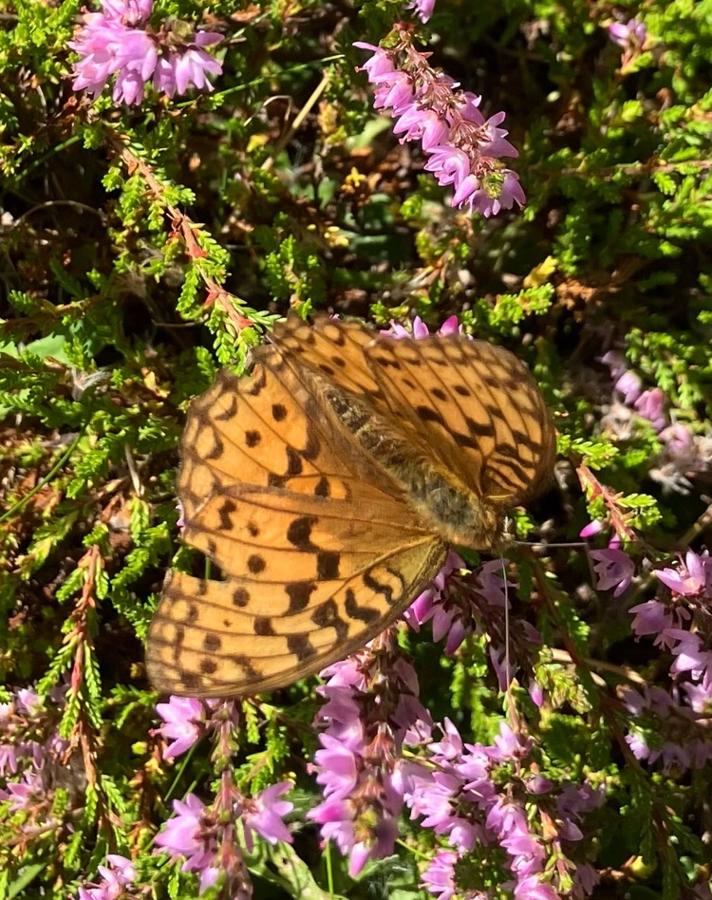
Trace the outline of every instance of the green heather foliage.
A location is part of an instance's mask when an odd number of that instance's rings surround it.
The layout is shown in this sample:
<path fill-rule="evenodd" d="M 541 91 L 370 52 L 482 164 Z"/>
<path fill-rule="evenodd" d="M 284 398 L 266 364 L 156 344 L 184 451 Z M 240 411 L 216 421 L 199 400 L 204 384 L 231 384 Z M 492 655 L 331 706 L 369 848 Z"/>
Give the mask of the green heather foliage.
<path fill-rule="evenodd" d="M 710 80 L 712 1 L 676 0 L 595 4 L 572 0 L 438 1 L 432 20 L 415 24 L 415 44 L 466 88 L 482 94 L 485 116 L 504 109 L 527 205 L 488 219 L 449 207 L 450 193 L 425 172 L 418 143 L 398 144 L 388 119 L 375 112 L 355 39 L 378 43 L 399 19 L 417 22 L 396 0 L 157 0 L 153 18 L 175 17 L 225 37 L 212 51 L 224 66 L 212 93 L 194 90 L 172 99 L 148 89 L 143 104 L 129 107 L 71 90 L 72 39 L 83 6 L 80 0 L 0 0 L 0 676 L 8 703 L 23 686 L 38 692 L 43 710 L 22 740 L 43 742 L 52 731 L 67 743 L 38 797 L 19 805 L 4 788 L 23 779 L 6 766 L 0 794 L 0 897 L 75 897 L 112 852 L 132 859 L 138 876 L 123 896 L 193 898 L 198 878 L 153 844 L 175 801 L 192 791 L 208 804 L 227 770 L 247 797 L 279 781 L 292 780 L 291 845 L 257 841 L 245 860 L 258 898 L 426 898 L 419 876 L 444 839 L 403 815 L 395 855 L 370 861 L 354 880 L 335 844 L 324 846 L 306 813 L 323 799 L 308 765 L 317 747 L 317 678 L 241 703 L 225 760 L 209 734 L 178 760 L 166 759 L 141 645 L 168 567 L 190 568 L 197 555 L 179 543 L 175 488 L 177 446 L 189 400 L 208 386 L 221 365 L 244 370 L 251 350 L 290 308 L 305 316 L 324 309 L 382 326 L 419 316 L 433 329 L 454 313 L 469 333 L 513 349 L 536 373 L 560 434 L 556 484 L 513 520 L 520 539 L 571 542 L 592 518 L 607 522 L 590 544 L 603 549 L 615 529 L 636 569 L 632 586 L 618 594 L 600 588 L 583 547 L 516 546 L 510 550 L 513 618 L 536 626 L 543 643 L 527 647 L 509 700 L 498 689 L 483 628 L 449 657 L 429 629 L 399 632 L 398 642 L 419 674 L 422 702 L 436 721 L 453 720 L 466 742 L 490 743 L 514 704 L 519 725 L 534 743 L 539 773 L 557 784 L 588 782 L 606 798 L 586 819 L 574 856 L 601 874 L 594 898 L 702 898 L 711 873 L 710 767 L 635 758 L 624 738 L 633 727 L 621 698 L 626 687 L 672 689 L 670 650 L 631 632 L 630 606 L 666 594 L 651 569 L 679 566 L 677 553 L 712 547 L 712 446 Z M 645 388 L 665 395 L 665 422 L 684 425 L 694 445 L 685 464 L 670 459 L 661 429 L 626 404 L 601 356 L 617 350 Z M 474 853 L 458 866 L 459 885 L 490 886 L 490 897 L 513 896 L 489 870 L 501 866 L 497 851 L 482 861 Z M 634 16 L 643 20 L 649 32 L 644 48 L 625 61 L 605 26 Z M 712 591 L 692 628 L 712 654 Z M 652 749 L 671 739 L 648 720 L 636 727 Z M 526 693 L 535 676 L 546 696 L 538 709 Z M 206 897 L 238 897 L 219 878 Z"/>

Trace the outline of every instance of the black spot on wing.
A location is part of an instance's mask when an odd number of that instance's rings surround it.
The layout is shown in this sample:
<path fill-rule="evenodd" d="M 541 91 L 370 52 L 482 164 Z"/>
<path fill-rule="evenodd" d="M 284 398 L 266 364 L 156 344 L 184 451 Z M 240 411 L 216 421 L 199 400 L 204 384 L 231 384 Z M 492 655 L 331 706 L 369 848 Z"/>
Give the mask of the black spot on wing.
<path fill-rule="evenodd" d="M 425 422 L 434 422 L 441 425 L 445 424 L 442 415 L 436 410 L 424 405 L 418 405 L 415 410 L 421 420 Z"/>
<path fill-rule="evenodd" d="M 256 635 L 265 636 L 274 635 L 275 633 L 269 616 L 256 616 L 254 622 L 254 630 Z"/>
<path fill-rule="evenodd" d="M 348 588 L 345 593 L 345 602 L 344 607 L 346 612 L 351 619 L 358 620 L 363 622 L 369 624 L 379 617 L 378 611 L 365 606 L 359 606 L 356 600 L 355 595 L 352 589 Z"/>
<path fill-rule="evenodd" d="M 264 558 L 257 554 L 252 554 L 247 561 L 248 570 L 253 574 L 259 574 L 266 568 L 266 564 Z"/>
<path fill-rule="evenodd" d="M 292 635 L 287 636 L 287 645 L 290 652 L 295 654 L 300 662 L 301 662 L 315 655 L 316 651 L 311 644 L 307 635 L 302 634 Z"/>
<path fill-rule="evenodd" d="M 221 506 L 218 512 L 220 527 L 223 530 L 233 530 L 233 521 L 231 517 L 237 508 L 237 504 L 232 499 L 226 499 Z"/>
<path fill-rule="evenodd" d="M 221 647 L 221 640 L 219 636 L 210 632 L 205 635 L 203 642 L 204 649 L 211 652 L 218 651 Z"/>
<path fill-rule="evenodd" d="M 287 530 L 287 540 L 300 551 L 311 552 L 318 552 L 318 548 L 311 540 L 311 531 L 317 519 L 311 516 L 303 516 L 292 521 Z"/>
<path fill-rule="evenodd" d="M 313 592 L 316 588 L 316 584 L 311 581 L 303 581 L 301 582 L 293 582 L 286 585 L 285 590 L 289 598 L 289 606 L 286 614 L 294 614 L 300 612 L 308 606 L 310 597 Z"/>
<path fill-rule="evenodd" d="M 322 551 L 317 554 L 317 575 L 320 580 L 331 580 L 339 577 L 340 554 L 334 551 Z"/>
<path fill-rule="evenodd" d="M 321 628 L 331 627 L 335 628 L 339 640 L 345 639 L 348 635 L 348 624 L 338 615 L 338 608 L 334 600 L 330 599 L 318 607 L 312 616 L 312 622 Z"/>

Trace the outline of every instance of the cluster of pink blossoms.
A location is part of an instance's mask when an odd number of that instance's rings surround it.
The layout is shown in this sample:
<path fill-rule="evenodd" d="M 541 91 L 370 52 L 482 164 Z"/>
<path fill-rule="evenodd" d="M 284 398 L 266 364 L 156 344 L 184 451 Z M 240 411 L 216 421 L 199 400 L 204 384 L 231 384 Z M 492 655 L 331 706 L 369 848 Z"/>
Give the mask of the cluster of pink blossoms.
<path fill-rule="evenodd" d="M 375 88 L 374 108 L 388 112 L 397 119 L 393 132 L 403 141 L 419 141 L 428 158 L 424 169 L 434 174 L 439 184 L 453 187 L 452 206 L 477 210 L 487 217 L 526 201 L 517 174 L 502 164 L 501 157 L 515 157 L 519 154 L 506 137 L 507 131 L 500 127 L 505 118 L 505 112 L 500 112 L 486 120 L 479 109 L 482 98 L 469 91 L 463 91 L 453 79 L 428 64 L 427 55 L 414 50 L 407 30 L 399 29 L 397 46 L 388 49 L 357 41 L 354 46 L 371 51 L 374 55 L 362 66 Z"/>
<path fill-rule="evenodd" d="M 439 851 L 422 875 L 424 886 L 440 900 L 463 896 L 487 900 L 506 891 L 517 900 L 555 900 L 562 895 L 562 886 L 573 884 L 566 892 L 571 898 L 583 898 L 591 892 L 599 879 L 594 869 L 586 863 L 576 864 L 571 858 L 584 833 L 580 828 L 584 814 L 602 804 L 603 794 L 586 784 L 557 786 L 526 765 L 533 748 L 531 741 L 502 722 L 493 746 L 465 744 L 454 724 L 446 718 L 441 728 L 443 740 L 428 744 L 427 765 L 411 764 L 405 798 L 413 819 L 421 818 L 421 824 L 446 839 L 451 849 Z M 557 860 L 556 867 L 548 864 L 550 857 Z M 497 770 L 507 771 L 503 781 Z M 529 812 L 534 806 L 538 813 Z"/>
<path fill-rule="evenodd" d="M 98 871 L 101 881 L 90 883 L 79 887 L 77 900 L 116 900 L 127 895 L 125 889 L 131 886 L 137 878 L 136 869 L 129 859 L 119 854 L 109 854 L 106 858 L 106 862 L 98 867 Z"/>
<path fill-rule="evenodd" d="M 158 704 L 156 708 L 164 723 L 155 731 L 170 743 L 162 754 L 167 759 L 176 758 L 184 753 L 205 734 L 213 734 L 215 741 L 214 755 L 222 771 L 218 792 L 211 805 L 206 805 L 196 794 L 188 793 L 183 800 L 173 800 L 174 813 L 155 840 L 156 845 L 174 859 L 183 859 L 182 871 L 199 873 L 200 893 L 214 885 L 221 873 L 227 876 L 226 890 L 232 891 L 231 895 L 245 900 L 251 896 L 249 876 L 243 862 L 235 825 L 236 821 L 241 821 L 244 846 L 252 852 L 255 833 L 270 843 L 291 842 L 292 838 L 283 818 L 293 810 L 293 804 L 282 797 L 293 788 L 290 782 L 281 782 L 268 787 L 252 797 L 245 796 L 235 785 L 230 761 L 232 756 L 231 735 L 239 723 L 235 707 L 230 701 L 202 701 L 194 698 L 171 696 L 167 703 Z"/>
<path fill-rule="evenodd" d="M 114 75 L 113 100 L 131 105 L 138 104 L 143 100 L 145 85 L 151 80 L 155 89 L 172 97 L 186 92 L 192 84 L 199 89 L 212 90 L 208 76 L 218 76 L 222 70 L 221 63 L 203 49 L 223 40 L 219 34 L 202 31 L 193 34 L 181 23 L 164 22 L 157 30 L 147 24 L 153 9 L 153 0 L 102 0 L 102 12 L 85 12 L 82 26 L 71 46 L 80 56 L 74 67 L 74 90 L 85 90 L 94 96 L 102 92 L 110 78 Z"/>
<path fill-rule="evenodd" d="M 60 708 L 64 701 L 64 691 L 58 687 L 52 694 L 53 705 L 43 701 L 33 689 L 15 690 L 9 702 L 0 703 L 0 781 L 4 781 L 4 787 L 0 786 L 0 802 L 8 802 L 11 811 L 25 814 L 21 829 L 29 833 L 38 828 L 48 832 L 63 825 L 53 808 L 54 794 L 58 773 L 66 769 L 65 756 L 69 743 L 58 735 L 58 724 L 61 714 Z M 70 778 L 66 786 L 75 797 L 79 797 L 84 789 L 83 784 Z"/>
<path fill-rule="evenodd" d="M 712 470 L 712 436 L 695 434 L 683 423 L 671 421 L 666 408 L 666 396 L 660 388 L 645 389 L 641 379 L 635 372 L 628 368 L 622 355 L 615 351 L 609 351 L 600 360 L 609 367 L 614 384 L 614 398 L 609 411 L 602 419 L 603 428 L 615 435 L 618 440 L 624 441 L 632 436 L 636 418 L 647 420 L 657 433 L 662 447 L 661 454 L 649 471 L 651 478 L 661 484 L 665 490 L 686 494 L 691 490 L 691 479 Z"/>
<path fill-rule="evenodd" d="M 652 637 L 655 645 L 673 657 L 669 672 L 674 688 L 668 693 L 658 688 L 645 688 L 641 691 L 627 690 L 624 698 L 628 711 L 648 722 L 649 728 L 632 731 L 626 739 L 637 758 L 653 763 L 660 758 L 666 768 L 702 768 L 712 757 L 712 740 L 709 736 L 709 727 L 712 722 L 712 559 L 707 552 L 699 555 L 690 550 L 675 568 L 667 567 L 654 572 L 659 582 L 668 589 L 669 594 L 637 604 L 630 609 L 633 619 L 631 627 L 636 637 Z"/>
<path fill-rule="evenodd" d="M 625 23 L 612 23 L 607 27 L 608 35 L 612 41 L 623 49 L 622 62 L 625 66 L 643 49 L 647 36 L 647 28 L 643 22 L 632 17 Z"/>
<path fill-rule="evenodd" d="M 328 727 L 320 734 L 321 748 L 316 752 L 313 770 L 324 794 L 324 801 L 308 813 L 308 817 L 320 824 L 323 841 L 334 840 L 344 856 L 349 856 L 349 873 L 355 878 L 369 859 L 382 858 L 393 853 L 397 832 L 397 818 L 401 811 L 406 787 L 406 767 L 401 757 L 401 745 L 417 743 L 430 733 L 430 716 L 418 699 L 418 682 L 414 669 L 396 647 L 392 629 L 388 629 L 364 650 L 328 668 L 320 674 L 329 680 L 317 691 L 328 700 L 318 713 L 317 722 Z"/>

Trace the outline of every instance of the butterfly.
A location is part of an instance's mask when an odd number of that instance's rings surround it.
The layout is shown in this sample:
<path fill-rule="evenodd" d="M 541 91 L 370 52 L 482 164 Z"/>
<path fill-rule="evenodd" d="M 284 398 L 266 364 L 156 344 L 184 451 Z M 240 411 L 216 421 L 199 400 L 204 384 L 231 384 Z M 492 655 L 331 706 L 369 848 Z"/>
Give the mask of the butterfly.
<path fill-rule="evenodd" d="M 252 373 L 242 379 L 224 370 L 211 388 L 191 403 L 182 440 L 178 490 L 184 516 L 183 540 L 206 555 L 219 568 L 223 579 L 198 578 L 177 570 L 170 572 L 148 634 L 146 665 L 151 682 L 161 692 L 223 698 L 279 688 L 354 652 L 394 621 L 442 567 L 450 543 L 485 551 L 498 545 L 505 510 L 535 496 L 551 475 L 555 451 L 555 430 L 540 391 L 525 365 L 507 350 L 457 334 L 415 340 L 374 333 L 362 324 L 323 318 L 310 326 L 294 315 L 276 326 L 270 343 L 257 348 Z"/>

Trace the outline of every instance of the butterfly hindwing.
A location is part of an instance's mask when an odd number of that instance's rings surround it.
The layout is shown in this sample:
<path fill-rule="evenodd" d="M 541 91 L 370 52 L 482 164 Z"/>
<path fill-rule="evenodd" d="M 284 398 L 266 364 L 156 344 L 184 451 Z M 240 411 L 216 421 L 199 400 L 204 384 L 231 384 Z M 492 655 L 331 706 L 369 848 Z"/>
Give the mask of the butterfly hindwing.
<path fill-rule="evenodd" d="M 358 648 L 392 622 L 440 569 L 447 551 L 440 540 L 421 530 L 410 531 L 397 504 L 383 504 L 368 527 L 353 521 L 354 508 L 347 502 L 334 503 L 284 491 L 271 492 L 247 487 L 205 504 L 197 522 L 186 525 L 186 540 L 215 555 L 222 566 L 228 561 L 232 573 L 223 581 L 199 579 L 176 571 L 170 575 L 150 630 L 147 663 L 152 683 L 162 691 L 203 696 L 223 696 L 274 689 L 320 669 Z M 260 534 L 235 533 L 222 511 L 224 502 L 239 504 L 240 516 L 253 525 L 252 531 L 262 528 L 269 532 L 259 545 Z M 327 517 L 323 505 L 332 507 Z"/>

